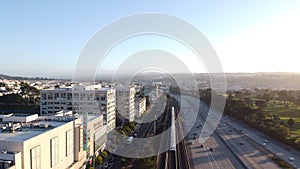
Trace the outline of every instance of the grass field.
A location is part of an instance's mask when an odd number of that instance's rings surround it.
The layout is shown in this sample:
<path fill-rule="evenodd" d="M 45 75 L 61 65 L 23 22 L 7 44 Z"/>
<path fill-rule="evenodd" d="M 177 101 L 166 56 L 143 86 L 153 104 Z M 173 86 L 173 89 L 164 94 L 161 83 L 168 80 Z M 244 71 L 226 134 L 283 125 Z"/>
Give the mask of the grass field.
<path fill-rule="evenodd" d="M 290 138 L 295 138 L 300 141 L 300 106 L 295 105 L 291 104 L 288 104 L 288 106 L 286 106 L 280 102 L 269 102 L 265 109 L 266 112 L 276 115 L 280 117 L 280 119 L 284 121 L 284 126 L 288 127 L 290 130 L 290 134 L 291 134 Z M 294 125 L 288 125 L 287 121 L 290 119 L 291 117 L 294 121 Z"/>
<path fill-rule="evenodd" d="M 300 118 L 300 106 L 294 105 L 292 104 L 288 104 L 288 105 L 286 108 L 283 104 L 275 102 L 275 105 L 273 101 L 272 103 L 270 103 L 266 106 L 265 111 L 270 113 L 281 117 L 296 118 Z"/>
<path fill-rule="evenodd" d="M 284 125 L 290 129 L 291 138 L 297 138 L 295 139 L 300 140 L 300 118 L 292 118 L 294 121 L 295 122 L 294 125 L 288 125 L 287 122 L 290 118 L 288 117 L 280 117 L 282 121 L 283 120 L 284 121 Z"/>

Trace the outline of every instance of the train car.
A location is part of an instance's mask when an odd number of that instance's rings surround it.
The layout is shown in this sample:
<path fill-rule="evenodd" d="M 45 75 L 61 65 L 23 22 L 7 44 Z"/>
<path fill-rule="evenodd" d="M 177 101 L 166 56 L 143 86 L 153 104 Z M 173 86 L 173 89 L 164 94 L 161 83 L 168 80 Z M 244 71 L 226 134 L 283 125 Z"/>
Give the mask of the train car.
<path fill-rule="evenodd" d="M 175 122 L 175 118 L 174 107 L 172 107 L 171 118 L 171 127 L 170 142 L 170 151 L 176 151 L 176 133 Z"/>

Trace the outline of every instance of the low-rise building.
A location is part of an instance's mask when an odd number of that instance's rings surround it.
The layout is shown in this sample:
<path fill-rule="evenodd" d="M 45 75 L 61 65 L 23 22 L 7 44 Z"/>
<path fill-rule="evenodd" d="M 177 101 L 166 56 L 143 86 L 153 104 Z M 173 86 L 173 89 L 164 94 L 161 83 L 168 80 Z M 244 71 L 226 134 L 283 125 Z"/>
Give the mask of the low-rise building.
<path fill-rule="evenodd" d="M 3 164 L 3 168 L 16 169 L 32 169 L 49 168 L 53 169 L 70 168 L 79 168 L 83 165 L 86 158 L 86 151 L 84 151 L 81 139 L 83 133 L 83 129 L 79 118 L 71 115 L 69 116 L 42 116 L 38 117 L 37 115 L 23 116 L 18 116 L 11 114 L 5 116 L 1 116 L 2 121 L 0 124 L 1 129 L 0 134 L 0 159 L 1 165 Z"/>
<path fill-rule="evenodd" d="M 83 140 L 84 144 L 87 143 L 87 158 L 89 158 L 95 155 L 96 157 L 99 153 L 99 152 L 104 150 L 106 142 L 107 136 L 107 126 L 103 124 L 103 115 L 99 116 L 94 116 L 88 115 L 87 117 L 83 117 L 83 118 L 87 118 L 88 124 L 87 122 L 87 126 L 82 125 L 84 126 L 83 130 L 84 134 L 85 132 L 87 133 L 87 137 L 85 137 L 89 140 Z M 86 130 L 87 128 L 87 132 Z"/>

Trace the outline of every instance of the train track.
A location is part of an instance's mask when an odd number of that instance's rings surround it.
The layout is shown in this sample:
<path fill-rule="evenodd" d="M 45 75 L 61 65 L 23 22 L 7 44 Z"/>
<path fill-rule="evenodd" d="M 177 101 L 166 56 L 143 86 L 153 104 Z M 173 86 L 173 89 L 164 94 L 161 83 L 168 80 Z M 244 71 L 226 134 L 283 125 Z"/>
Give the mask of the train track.
<path fill-rule="evenodd" d="M 157 168 L 160 169 L 188 169 L 190 168 L 189 161 L 187 154 L 186 144 L 185 143 L 184 139 L 182 139 L 176 146 L 176 150 L 170 150 L 166 152 L 159 155 Z M 183 138 L 182 123 L 178 122 L 176 123 L 175 132 L 175 139 L 176 137 L 175 145 L 178 139 L 179 138 Z M 169 106 L 170 107 L 174 107 L 174 114 L 175 118 L 173 119 L 177 118 L 177 115 L 179 111 L 178 102 L 174 99 L 173 98 Z M 172 112 L 171 109 L 167 109 L 167 119 L 166 117 L 164 124 L 165 122 L 164 130 L 171 125 L 171 116 Z M 167 140 L 162 140 L 163 143 Z M 172 146 L 172 143 L 170 143 L 170 146 Z M 171 135 L 170 138 L 172 137 Z"/>
<path fill-rule="evenodd" d="M 177 155 L 178 165 L 180 169 L 188 169 L 190 168 L 189 159 L 187 154 L 186 144 L 184 139 L 182 139 L 177 146 L 176 150 Z M 178 118 L 178 113 L 179 111 L 178 104 L 175 109 L 175 114 L 178 121 L 176 128 L 177 138 L 183 138 L 184 135 L 183 130 L 182 124 L 180 120 Z"/>

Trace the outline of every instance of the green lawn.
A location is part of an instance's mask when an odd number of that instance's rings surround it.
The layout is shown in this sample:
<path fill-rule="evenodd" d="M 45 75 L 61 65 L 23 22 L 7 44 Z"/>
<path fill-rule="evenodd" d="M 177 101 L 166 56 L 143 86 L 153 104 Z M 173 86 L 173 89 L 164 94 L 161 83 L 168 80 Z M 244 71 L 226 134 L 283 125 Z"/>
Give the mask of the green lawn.
<path fill-rule="evenodd" d="M 288 125 L 287 122 L 290 118 L 286 117 L 280 117 L 282 121 L 283 120 L 284 121 L 284 125 L 290 129 L 290 131 L 291 137 L 289 138 L 297 138 L 295 139 L 300 140 L 300 118 L 293 118 L 294 122 L 295 122 L 294 125 Z"/>
<path fill-rule="evenodd" d="M 295 138 L 298 140 L 300 140 L 300 106 L 295 105 L 291 104 L 288 104 L 288 107 L 286 107 L 280 102 L 275 102 L 275 105 L 273 101 L 269 102 L 266 108 L 265 109 L 267 113 L 268 111 L 271 115 L 272 114 L 276 115 L 280 117 L 280 119 L 284 121 L 284 126 L 288 127 L 290 130 L 291 137 L 289 138 Z M 294 125 L 288 125 L 287 121 L 290 119 L 291 117 L 294 121 L 295 122 Z"/>
<path fill-rule="evenodd" d="M 271 114 L 277 115 L 281 117 L 294 118 L 300 118 L 300 106 L 295 105 L 291 104 L 288 104 L 288 107 L 283 106 L 285 105 L 279 104 L 277 103 L 273 104 L 273 101 L 266 106 L 265 111 L 270 113 Z"/>

